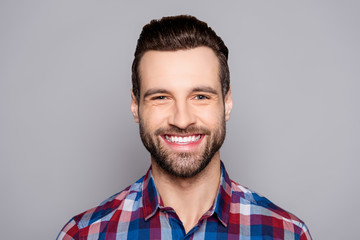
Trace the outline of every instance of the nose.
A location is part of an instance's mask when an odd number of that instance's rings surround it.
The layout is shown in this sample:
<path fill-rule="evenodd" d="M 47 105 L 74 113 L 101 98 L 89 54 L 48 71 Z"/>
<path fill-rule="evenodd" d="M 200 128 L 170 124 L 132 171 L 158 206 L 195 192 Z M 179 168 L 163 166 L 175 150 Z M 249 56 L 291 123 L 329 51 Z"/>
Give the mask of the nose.
<path fill-rule="evenodd" d="M 171 110 L 172 112 L 170 113 L 169 120 L 169 124 L 181 129 L 185 129 L 191 125 L 195 124 L 196 118 L 193 110 L 189 104 L 185 102 L 176 102 Z"/>

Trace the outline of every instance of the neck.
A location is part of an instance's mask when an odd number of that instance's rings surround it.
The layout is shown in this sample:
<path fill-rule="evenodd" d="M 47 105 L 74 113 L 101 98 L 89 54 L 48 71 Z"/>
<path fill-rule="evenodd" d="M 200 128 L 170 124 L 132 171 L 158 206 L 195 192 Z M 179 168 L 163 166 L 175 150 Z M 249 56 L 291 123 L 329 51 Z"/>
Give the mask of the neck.
<path fill-rule="evenodd" d="M 207 167 L 194 177 L 190 178 L 181 178 L 170 175 L 159 167 L 152 158 L 152 172 L 155 184 L 165 206 L 173 208 L 182 222 L 186 232 L 187 232 L 196 225 L 203 214 L 207 212 L 213 204 L 217 194 L 220 181 L 220 177 L 221 173 L 220 168 L 220 159 L 219 152 L 217 152 Z"/>

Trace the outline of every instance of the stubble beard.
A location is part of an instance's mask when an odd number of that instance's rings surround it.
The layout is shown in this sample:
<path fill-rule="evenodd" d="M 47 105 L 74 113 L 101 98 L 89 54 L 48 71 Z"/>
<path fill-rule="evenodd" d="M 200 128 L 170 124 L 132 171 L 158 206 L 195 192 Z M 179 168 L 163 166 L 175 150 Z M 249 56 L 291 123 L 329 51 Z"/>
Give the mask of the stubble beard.
<path fill-rule="evenodd" d="M 159 128 L 152 134 L 146 127 L 141 118 L 139 124 L 141 140 L 159 167 L 167 173 L 175 177 L 184 178 L 190 178 L 195 176 L 206 168 L 222 145 L 224 141 L 226 133 L 226 123 L 223 117 L 217 128 L 212 133 L 208 128 L 195 127 L 191 126 L 186 129 L 181 129 L 173 126 L 168 128 Z M 171 152 L 163 147 L 162 141 L 159 136 L 168 132 L 182 134 L 193 134 L 200 133 L 204 134 L 206 142 L 205 147 L 202 148 L 201 152 L 195 152 L 191 153 L 185 152 Z"/>

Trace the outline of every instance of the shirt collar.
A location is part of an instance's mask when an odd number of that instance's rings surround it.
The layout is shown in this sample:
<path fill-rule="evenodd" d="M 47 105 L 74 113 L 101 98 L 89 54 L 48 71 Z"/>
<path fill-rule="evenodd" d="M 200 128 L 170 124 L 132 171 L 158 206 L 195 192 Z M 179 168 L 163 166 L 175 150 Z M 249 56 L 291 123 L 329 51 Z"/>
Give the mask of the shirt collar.
<path fill-rule="evenodd" d="M 144 177 L 142 191 L 143 206 L 144 216 L 145 221 L 146 221 L 153 216 L 156 212 L 159 207 L 160 209 L 161 200 L 160 195 L 159 195 L 155 186 L 154 180 L 152 176 L 151 168 L 151 166 Z"/>
<path fill-rule="evenodd" d="M 222 224 L 226 227 L 228 223 L 229 217 L 230 208 L 232 191 L 231 186 L 231 181 L 226 170 L 224 165 L 222 161 L 221 164 L 221 175 L 219 188 L 217 196 L 215 201 L 215 205 L 213 207 L 213 212 L 215 212 L 218 218 Z"/>
<path fill-rule="evenodd" d="M 216 215 L 222 224 L 226 227 L 228 223 L 232 191 L 231 190 L 231 181 L 227 173 L 223 163 L 221 161 L 221 175 L 218 193 L 214 202 L 214 204 L 206 214 L 210 216 L 216 213 Z M 159 208 L 163 207 L 163 204 L 159 194 L 158 194 L 152 175 L 151 166 L 148 171 L 144 177 L 142 190 L 143 204 L 144 217 L 145 221 L 154 216 L 156 212 Z"/>

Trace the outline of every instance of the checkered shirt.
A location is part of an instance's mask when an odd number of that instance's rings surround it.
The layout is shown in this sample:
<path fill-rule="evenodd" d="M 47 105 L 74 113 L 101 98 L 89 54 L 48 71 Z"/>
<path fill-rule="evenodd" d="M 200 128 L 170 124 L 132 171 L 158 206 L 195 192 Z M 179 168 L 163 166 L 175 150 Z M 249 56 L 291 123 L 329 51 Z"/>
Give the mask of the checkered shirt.
<path fill-rule="evenodd" d="M 100 205 L 74 217 L 66 224 L 58 236 L 56 240 L 88 240 L 107 239 L 112 240 L 139 239 L 143 240 L 152 239 L 164 239 L 168 240 L 189 239 L 195 240 L 212 239 L 226 239 L 257 240 L 264 239 L 283 240 L 309 240 L 311 237 L 307 227 L 300 219 L 275 205 L 267 199 L 236 183 L 229 178 L 223 164 L 221 164 L 222 171 L 220 184 L 217 196 L 212 207 L 201 217 L 196 226 L 186 233 L 183 225 L 176 213 L 172 208 L 164 206 L 155 186 L 150 167 L 146 175 L 121 192 L 104 201 Z"/>

